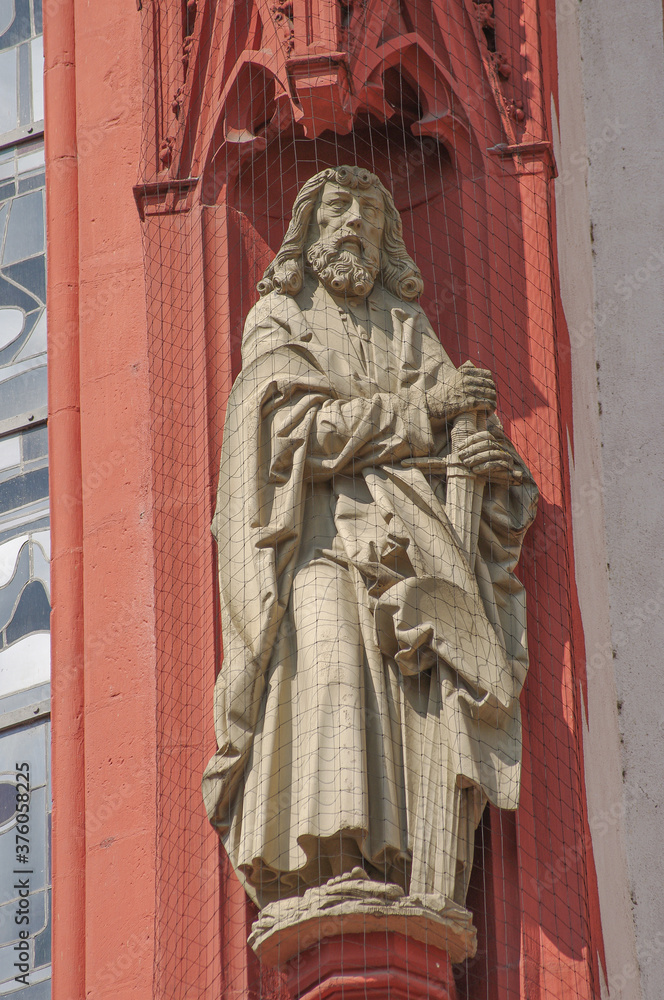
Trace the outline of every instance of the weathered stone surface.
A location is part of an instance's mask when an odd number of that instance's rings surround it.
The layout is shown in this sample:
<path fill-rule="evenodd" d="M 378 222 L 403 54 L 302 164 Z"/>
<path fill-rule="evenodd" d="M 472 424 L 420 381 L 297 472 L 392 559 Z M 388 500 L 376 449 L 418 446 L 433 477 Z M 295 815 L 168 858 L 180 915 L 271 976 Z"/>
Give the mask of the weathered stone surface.
<path fill-rule="evenodd" d="M 392 884 L 381 884 L 371 880 L 363 869 L 356 869 L 317 887 L 306 891 L 302 897 L 275 902 L 264 908 L 252 928 L 248 941 L 262 962 L 279 968 L 320 941 L 340 935 L 396 932 L 448 953 L 452 963 L 474 957 L 477 948 L 476 935 L 471 913 L 463 907 L 436 894 L 406 896 L 401 888 Z"/>
<path fill-rule="evenodd" d="M 285 241 L 258 286 L 262 297 L 247 317 L 242 344 L 243 367 L 228 401 L 214 531 L 218 542 L 224 662 L 216 687 L 216 722 L 219 748 L 204 777 L 205 803 L 245 889 L 261 908 L 290 899 L 360 866 L 374 885 L 394 882 L 411 899 L 360 903 L 366 919 L 424 928 L 446 925 L 441 940 L 451 936 L 446 899 L 463 906 L 472 866 L 475 830 L 487 800 L 502 808 L 516 809 L 520 782 L 520 692 L 528 666 L 524 590 L 514 574 L 524 536 L 535 514 L 538 489 L 495 416 L 496 390 L 491 373 L 467 362 L 455 368 L 418 303 L 423 281 L 403 242 L 400 218 L 390 193 L 370 171 L 346 165 L 314 175 L 299 192 Z M 341 923 L 356 921 L 353 903 L 339 902 Z"/>

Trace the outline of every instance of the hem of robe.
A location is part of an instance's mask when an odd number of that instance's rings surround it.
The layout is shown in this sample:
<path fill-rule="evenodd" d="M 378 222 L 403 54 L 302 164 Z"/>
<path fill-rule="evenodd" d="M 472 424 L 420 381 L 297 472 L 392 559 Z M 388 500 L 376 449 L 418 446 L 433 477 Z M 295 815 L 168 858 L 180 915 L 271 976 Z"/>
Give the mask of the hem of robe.
<path fill-rule="evenodd" d="M 301 895 L 308 889 L 322 885 L 335 876 L 329 860 L 329 849 L 339 837 L 349 838 L 354 841 L 362 860 L 357 860 L 353 867 L 365 867 L 370 875 L 375 874 L 385 883 L 396 884 L 406 889 L 411 863 L 410 853 L 390 845 L 385 845 L 371 857 L 368 849 L 369 831 L 361 828 L 343 828 L 332 836 L 300 835 L 297 839 L 298 847 L 306 854 L 306 862 L 297 869 L 280 870 L 266 863 L 262 857 L 255 857 L 251 863 L 241 862 L 235 866 L 249 895 L 261 908 L 270 902 Z M 327 851 L 321 849 L 324 844 Z"/>

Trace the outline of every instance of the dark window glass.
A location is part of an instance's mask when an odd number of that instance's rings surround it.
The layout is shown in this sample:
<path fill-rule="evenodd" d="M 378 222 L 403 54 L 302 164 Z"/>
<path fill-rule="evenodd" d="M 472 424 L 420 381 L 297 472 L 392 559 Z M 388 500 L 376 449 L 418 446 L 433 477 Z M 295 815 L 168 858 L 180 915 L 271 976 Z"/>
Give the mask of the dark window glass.
<path fill-rule="evenodd" d="M 18 375 L 5 381 L 0 382 L 0 420 L 28 412 L 33 409 L 45 406 L 47 399 L 47 390 L 46 367 L 41 366 Z"/>
<path fill-rule="evenodd" d="M 0 49 L 5 49 L 30 38 L 32 32 L 31 30 L 30 7 L 29 0 L 14 0 L 14 5 L 15 15 L 11 24 L 0 37 Z"/>
<path fill-rule="evenodd" d="M 31 312 L 41 304 L 33 297 L 29 296 L 14 285 L 0 277 L 0 306 L 12 306 L 22 308 L 26 313 Z"/>
<path fill-rule="evenodd" d="M 48 468 L 43 468 L 4 482 L 0 484 L 0 514 L 48 496 Z"/>
<path fill-rule="evenodd" d="M 27 635 L 39 631 L 48 631 L 50 626 L 50 605 L 43 586 L 41 582 L 35 581 L 25 587 L 11 621 L 6 628 L 6 637 L 7 645 L 15 642 Z"/>
<path fill-rule="evenodd" d="M 33 461 L 39 458 L 46 456 L 48 452 L 48 434 L 46 426 L 42 425 L 34 428 L 29 429 L 23 432 L 22 437 L 22 449 L 24 461 Z"/>
<path fill-rule="evenodd" d="M 46 289 L 45 257 L 41 255 L 4 268 L 4 273 L 14 281 L 23 286 L 26 290 L 35 295 L 43 302 L 45 301 Z"/>
<path fill-rule="evenodd" d="M 19 192 L 22 193 L 39 188 L 44 186 L 45 182 L 45 175 L 43 172 L 30 177 L 19 178 Z"/>
<path fill-rule="evenodd" d="M 6 824 L 14 815 L 16 807 L 16 789 L 14 783 L 7 781 L 0 782 L 0 826 Z"/>
<path fill-rule="evenodd" d="M 13 538 L 26 532 L 26 528 L 25 524 L 19 524 L 0 532 L 0 544 Z M 50 518 L 47 513 L 30 522 L 29 529 L 32 531 L 44 530 L 50 528 Z"/>

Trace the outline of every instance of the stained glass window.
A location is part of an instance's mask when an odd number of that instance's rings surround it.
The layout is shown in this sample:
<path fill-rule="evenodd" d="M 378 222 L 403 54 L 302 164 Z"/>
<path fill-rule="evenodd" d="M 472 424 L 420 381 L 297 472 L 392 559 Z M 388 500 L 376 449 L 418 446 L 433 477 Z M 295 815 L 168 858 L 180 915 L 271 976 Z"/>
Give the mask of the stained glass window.
<path fill-rule="evenodd" d="M 40 140 L 27 146 L 15 147 L 0 153 L 0 181 L 7 197 L 0 205 L 0 541 L 24 530 L 26 525 L 37 521 L 40 528 L 48 522 L 48 480 L 45 425 L 47 397 L 44 226 L 44 170 L 43 147 Z"/>
<path fill-rule="evenodd" d="M 0 996 L 10 995 L 20 989 L 22 996 L 33 1000 L 33 995 L 46 998 L 50 995 L 51 931 L 50 856 L 51 800 L 49 776 L 50 725 L 47 718 L 34 722 L 27 721 L 33 705 L 26 705 L 11 712 L 3 711 L 3 720 L 24 714 L 26 722 L 0 730 L 0 859 L 3 873 L 21 872 L 3 879 L 0 889 Z M 29 863 L 22 866 L 16 864 L 17 831 L 25 829 L 26 816 L 29 820 Z M 29 986 L 25 987 L 16 982 L 17 945 L 23 942 L 29 968 Z M 17 764 L 26 765 L 25 776 L 29 775 L 29 802 L 17 805 Z M 30 921 L 24 925 L 17 924 L 15 918 L 21 896 L 26 890 L 28 905 L 25 910 Z M 47 697 L 48 687 L 32 689 Z M 27 938 L 19 938 L 20 929 L 28 930 Z"/>
<path fill-rule="evenodd" d="M 43 120 L 43 89 L 42 85 L 43 63 L 42 22 L 41 3 L 36 0 L 0 0 L 0 134 L 4 134 L 5 140 L 13 141 L 40 128 Z"/>
<path fill-rule="evenodd" d="M 47 1000 L 50 996 L 50 770 L 49 757 L 50 599 L 46 351 L 46 308 L 43 117 L 43 53 L 41 0 L 0 0 L 0 872 L 0 997 L 21 995 L 22 1000 Z M 17 833 L 29 813 L 29 863 L 24 876 L 15 876 Z M 29 921 L 27 938 L 20 938 L 15 916 L 21 897 L 20 877 L 28 879 Z M 17 811 L 17 768 L 20 763 L 29 771 L 29 801 L 25 816 Z M 16 980 L 17 947 L 21 945 L 29 967 L 26 986 Z"/>

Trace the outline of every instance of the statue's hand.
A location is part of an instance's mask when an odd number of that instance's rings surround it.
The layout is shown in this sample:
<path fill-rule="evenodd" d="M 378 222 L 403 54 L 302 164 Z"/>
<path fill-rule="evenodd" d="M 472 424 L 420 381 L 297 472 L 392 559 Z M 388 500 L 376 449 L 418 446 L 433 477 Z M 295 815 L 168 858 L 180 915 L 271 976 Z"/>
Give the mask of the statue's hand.
<path fill-rule="evenodd" d="M 430 416 L 441 419 L 450 420 L 462 413 L 475 411 L 487 414 L 495 411 L 496 401 L 496 387 L 490 371 L 477 368 L 469 361 L 457 369 L 451 369 L 444 379 L 440 380 L 427 394 L 427 400 Z"/>
<path fill-rule="evenodd" d="M 482 430 L 469 436 L 458 452 L 458 458 L 469 470 L 493 483 L 509 486 L 522 480 L 521 470 L 515 469 L 513 457 L 499 440 L 488 430 Z"/>

